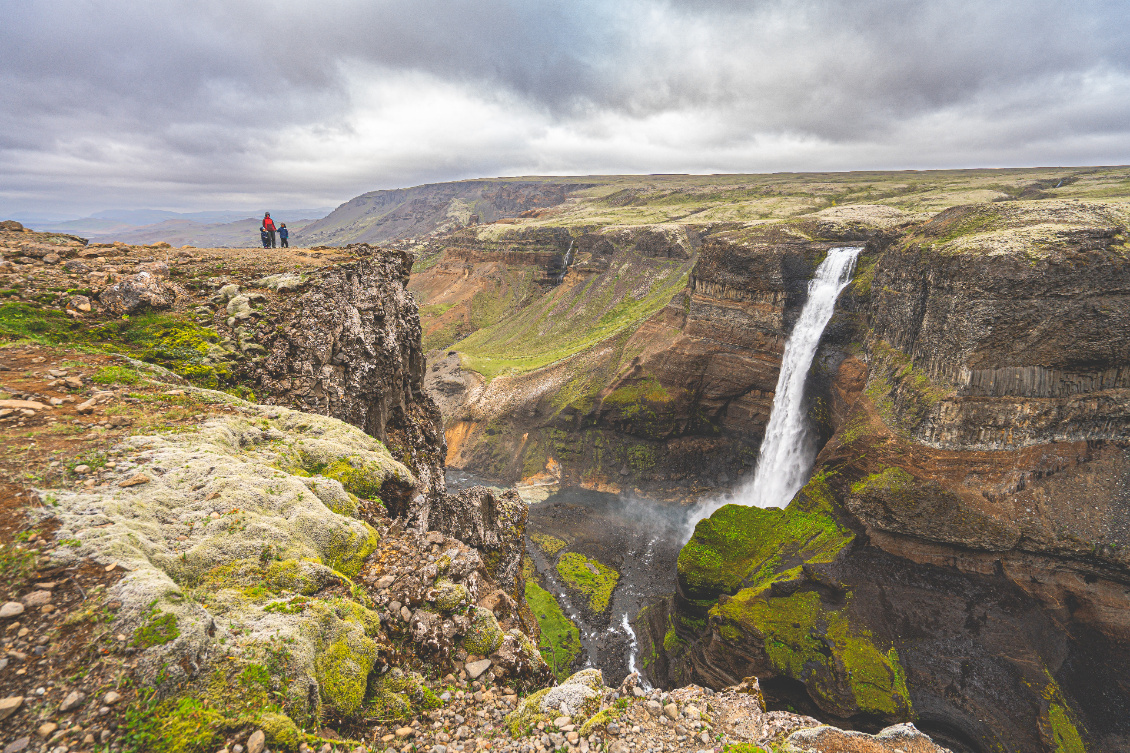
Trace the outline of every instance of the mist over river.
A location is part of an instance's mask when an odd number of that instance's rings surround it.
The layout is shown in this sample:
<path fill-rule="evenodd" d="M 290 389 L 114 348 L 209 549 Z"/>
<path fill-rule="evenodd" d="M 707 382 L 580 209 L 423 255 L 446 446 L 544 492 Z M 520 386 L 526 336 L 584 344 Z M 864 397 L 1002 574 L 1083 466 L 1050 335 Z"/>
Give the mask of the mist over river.
<path fill-rule="evenodd" d="M 574 666 L 601 668 L 607 683 L 615 685 L 631 671 L 640 669 L 631 621 L 649 601 L 670 594 L 675 590 L 677 557 L 692 528 L 688 523 L 697 519 L 698 506 L 689 507 L 632 496 L 571 487 L 557 491 L 543 501 L 530 503 L 527 548 L 541 579 L 541 585 L 556 597 L 563 611 L 579 628 L 582 651 Z M 593 615 L 578 592 L 568 590 L 554 566 L 557 556 L 550 557 L 528 536 L 549 535 L 568 542 L 563 552 L 575 552 L 596 560 L 620 574 L 608 611 Z M 462 471 L 448 469 L 446 477 L 449 490 L 456 490 L 479 484 L 493 486 L 493 482 Z"/>

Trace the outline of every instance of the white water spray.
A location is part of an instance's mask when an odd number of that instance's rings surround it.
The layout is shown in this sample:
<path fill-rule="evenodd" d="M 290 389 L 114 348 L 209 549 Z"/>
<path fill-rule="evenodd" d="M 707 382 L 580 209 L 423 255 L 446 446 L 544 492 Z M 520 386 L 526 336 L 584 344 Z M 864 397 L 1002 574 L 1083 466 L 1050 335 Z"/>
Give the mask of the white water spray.
<path fill-rule="evenodd" d="M 765 507 L 786 505 L 803 485 L 814 461 L 815 450 L 808 432 L 803 403 L 805 382 L 823 332 L 832 316 L 838 296 L 850 281 L 856 259 L 862 249 L 858 247 L 832 248 L 817 270 L 808 288 L 808 298 L 786 343 L 769 421 L 761 447 L 754 480 L 736 494 L 735 503 L 750 506 Z"/>

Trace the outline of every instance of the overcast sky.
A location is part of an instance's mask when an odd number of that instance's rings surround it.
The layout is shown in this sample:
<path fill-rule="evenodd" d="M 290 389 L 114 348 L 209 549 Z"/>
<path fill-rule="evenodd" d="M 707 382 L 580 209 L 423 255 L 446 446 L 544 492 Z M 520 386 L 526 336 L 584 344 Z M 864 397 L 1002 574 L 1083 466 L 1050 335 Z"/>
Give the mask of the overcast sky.
<path fill-rule="evenodd" d="M 459 178 L 527 174 L 782 171 L 1130 163 L 1130 5 L 1124 0 L 847 0 L 609 0 L 318 0 L 314 2 L 51 0 L 0 0 L 0 214 L 26 211 L 88 212 L 109 208 L 151 207 L 178 210 L 335 205 L 365 191 Z"/>

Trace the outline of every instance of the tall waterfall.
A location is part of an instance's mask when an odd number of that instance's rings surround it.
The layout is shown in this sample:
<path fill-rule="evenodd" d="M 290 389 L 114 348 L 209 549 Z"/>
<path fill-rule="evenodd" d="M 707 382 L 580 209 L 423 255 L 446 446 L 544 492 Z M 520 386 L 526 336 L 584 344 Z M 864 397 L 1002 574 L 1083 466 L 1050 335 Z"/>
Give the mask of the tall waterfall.
<path fill-rule="evenodd" d="M 850 281 L 856 259 L 862 249 L 858 247 L 832 248 L 817 270 L 808 288 L 808 298 L 786 343 L 769 421 L 761 447 L 754 479 L 737 494 L 735 500 L 738 504 L 761 507 L 784 506 L 803 485 L 814 461 L 815 448 L 809 435 L 803 405 L 805 382 L 823 332 L 831 318 L 839 294 Z"/>

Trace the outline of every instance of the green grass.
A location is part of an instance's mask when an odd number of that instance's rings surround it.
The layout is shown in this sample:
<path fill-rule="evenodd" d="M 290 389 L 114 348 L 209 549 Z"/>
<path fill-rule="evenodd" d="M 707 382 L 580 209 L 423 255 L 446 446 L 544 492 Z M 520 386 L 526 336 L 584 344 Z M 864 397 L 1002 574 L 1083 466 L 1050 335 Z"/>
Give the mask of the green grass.
<path fill-rule="evenodd" d="M 583 286 L 560 286 L 537 298 L 516 313 L 488 324 L 452 346 L 463 354 L 463 365 L 480 373 L 489 380 L 503 374 L 527 372 L 557 362 L 634 328 L 661 309 L 686 286 L 694 262 L 637 258 L 621 268 L 592 278 Z M 633 292 L 643 287 L 647 292 L 637 298 Z"/>
<path fill-rule="evenodd" d="M 231 382 L 230 367 L 225 363 L 212 363 L 207 359 L 210 349 L 221 339 L 215 331 L 174 314 L 150 313 L 111 321 L 89 328 L 58 311 L 41 308 L 21 302 L 9 302 L 0 305 L 0 340 L 15 341 L 29 341 L 44 345 L 59 345 L 77 347 L 96 352 L 125 354 L 139 360 L 160 365 L 200 386 L 216 389 Z M 112 373 L 128 379 L 124 370 Z"/>
<path fill-rule="evenodd" d="M 596 560 L 575 552 L 567 552 L 559 558 L 556 569 L 569 587 L 587 596 L 590 611 L 600 615 L 608 609 L 613 591 L 619 579 L 619 573 Z"/>
<path fill-rule="evenodd" d="M 12 589 L 17 588 L 28 579 L 34 570 L 37 562 L 37 553 L 33 550 L 25 549 L 17 544 L 13 545 L 0 544 L 0 579 Z"/>
<path fill-rule="evenodd" d="M 125 384 L 132 385 L 140 383 L 142 381 L 141 377 L 136 370 L 127 367 L 119 366 L 110 366 L 102 368 L 91 378 L 95 383 L 104 385 L 117 384 Z"/>
<path fill-rule="evenodd" d="M 540 649 L 543 657 L 550 666 L 554 668 L 558 680 L 563 680 L 571 674 L 571 665 L 581 651 L 578 628 L 563 612 L 553 595 L 529 579 L 525 588 L 525 598 L 536 618 L 541 632 Z"/>

